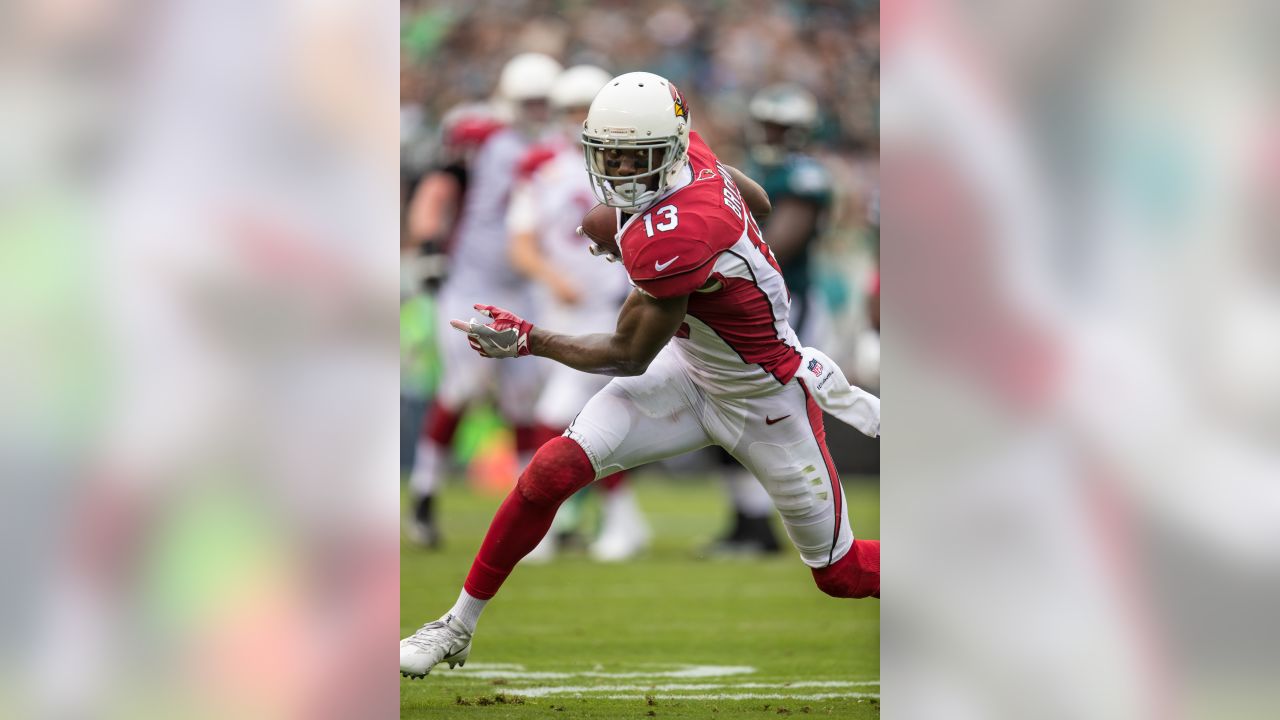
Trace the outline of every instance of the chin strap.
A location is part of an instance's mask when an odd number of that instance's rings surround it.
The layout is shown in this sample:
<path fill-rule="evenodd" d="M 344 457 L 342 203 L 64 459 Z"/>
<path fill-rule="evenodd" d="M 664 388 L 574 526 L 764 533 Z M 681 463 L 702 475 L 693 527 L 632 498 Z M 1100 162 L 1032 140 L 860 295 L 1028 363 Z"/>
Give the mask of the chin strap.
<path fill-rule="evenodd" d="M 606 190 L 605 195 L 605 204 L 631 214 L 637 214 L 647 211 L 659 197 L 658 191 L 647 190 L 639 195 L 638 199 L 632 200 L 620 193 L 608 182 L 604 182 Z M 615 204 L 619 201 L 623 201 L 627 204 Z"/>

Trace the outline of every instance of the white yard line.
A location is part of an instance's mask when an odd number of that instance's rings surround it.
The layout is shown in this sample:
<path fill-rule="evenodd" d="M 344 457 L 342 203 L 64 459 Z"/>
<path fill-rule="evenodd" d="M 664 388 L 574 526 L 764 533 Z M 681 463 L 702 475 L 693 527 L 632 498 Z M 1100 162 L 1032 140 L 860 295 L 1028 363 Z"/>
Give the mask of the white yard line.
<path fill-rule="evenodd" d="M 613 685 L 575 686 L 522 687 L 502 688 L 501 693 L 529 697 L 543 697 L 551 695 L 570 694 L 578 695 L 629 691 L 650 694 L 661 692 L 678 692 L 718 690 L 765 689 L 784 690 L 794 688 L 830 688 L 879 685 L 874 681 L 863 682 L 843 681 L 805 681 L 801 682 L 710 684 Z"/>
<path fill-rule="evenodd" d="M 771 682 L 665 683 L 532 685 L 504 686 L 491 688 L 496 692 L 508 695 L 534 698 L 564 696 L 627 700 L 650 698 L 668 700 L 774 700 L 811 701 L 831 699 L 878 699 L 881 694 L 853 691 L 800 694 L 794 690 L 830 688 L 879 687 L 880 681 L 819 680 L 781 681 Z M 597 678 L 608 680 L 711 679 L 755 674 L 758 670 L 752 666 L 676 665 L 672 670 L 659 666 L 647 671 L 606 672 L 601 669 L 568 672 L 552 671 L 528 671 L 522 664 L 474 663 L 464 668 L 448 671 L 448 675 L 460 680 L 507 680 L 516 682 Z M 751 692 L 751 690 L 765 690 L 774 692 Z"/>
<path fill-rule="evenodd" d="M 770 699 L 800 701 L 805 700 L 811 701 L 833 699 L 880 699 L 880 693 L 847 692 L 849 693 L 821 693 L 804 695 L 798 694 L 738 693 L 694 694 L 664 695 L 660 694 L 595 696 L 604 699 L 631 700 L 651 697 L 656 700 L 753 700 Z"/>
<path fill-rule="evenodd" d="M 566 686 L 528 687 L 502 687 L 499 691 L 508 695 L 517 695 L 525 697 L 543 697 L 551 695 L 568 694 L 580 695 L 589 693 L 616 692 L 630 691 L 635 692 L 671 691 L 714 690 L 724 688 L 719 684 L 699 684 L 697 685 L 667 685 L 663 686 L 643 685 Z"/>
<path fill-rule="evenodd" d="M 685 665 L 676 670 L 629 672 L 580 671 L 576 672 L 525 671 L 522 666 L 515 666 L 521 669 L 510 669 L 510 665 L 500 668 L 484 665 L 456 669 L 450 672 L 481 679 L 515 679 L 540 680 L 581 678 L 635 679 L 639 678 L 665 678 L 688 679 L 720 677 L 751 674 L 756 673 L 756 668 L 747 666 Z"/>

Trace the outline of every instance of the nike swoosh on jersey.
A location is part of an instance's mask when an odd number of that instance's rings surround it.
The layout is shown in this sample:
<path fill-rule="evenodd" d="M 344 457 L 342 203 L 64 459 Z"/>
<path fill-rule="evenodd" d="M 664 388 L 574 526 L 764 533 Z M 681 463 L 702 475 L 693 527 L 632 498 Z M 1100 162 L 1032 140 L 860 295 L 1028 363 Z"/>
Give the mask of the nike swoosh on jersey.
<path fill-rule="evenodd" d="M 660 272 L 664 270 L 677 260 L 680 256 L 676 256 L 665 262 L 655 262 L 655 269 Z"/>
<path fill-rule="evenodd" d="M 772 425 L 776 423 L 786 419 L 791 416 L 790 414 L 775 419 L 769 418 L 767 415 L 765 421 L 767 425 Z"/>

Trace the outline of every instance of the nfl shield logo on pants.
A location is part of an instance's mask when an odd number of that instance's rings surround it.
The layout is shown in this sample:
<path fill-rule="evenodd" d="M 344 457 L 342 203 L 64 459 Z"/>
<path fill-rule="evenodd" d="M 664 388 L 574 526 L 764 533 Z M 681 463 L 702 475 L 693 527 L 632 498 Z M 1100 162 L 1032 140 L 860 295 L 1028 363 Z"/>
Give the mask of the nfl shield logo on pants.
<path fill-rule="evenodd" d="M 817 377 L 821 375 L 823 368 L 822 364 L 816 359 L 810 359 L 808 366 L 808 370 L 812 372 L 815 377 Z"/>

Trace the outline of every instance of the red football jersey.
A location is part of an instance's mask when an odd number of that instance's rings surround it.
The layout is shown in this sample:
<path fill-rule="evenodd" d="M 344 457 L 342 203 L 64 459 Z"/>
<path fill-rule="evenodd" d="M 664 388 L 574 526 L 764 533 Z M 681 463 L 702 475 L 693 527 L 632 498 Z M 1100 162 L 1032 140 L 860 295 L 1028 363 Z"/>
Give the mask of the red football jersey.
<path fill-rule="evenodd" d="M 800 344 L 788 321 L 790 298 L 776 261 L 734 182 L 696 132 L 691 134 L 688 170 L 669 192 L 643 213 L 631 216 L 619 230 L 619 246 L 626 271 L 636 288 L 657 298 L 690 295 L 686 319 L 676 336 L 675 345 L 689 363 L 691 373 L 712 393 L 746 396 L 767 392 L 792 378 L 800 362 Z"/>

